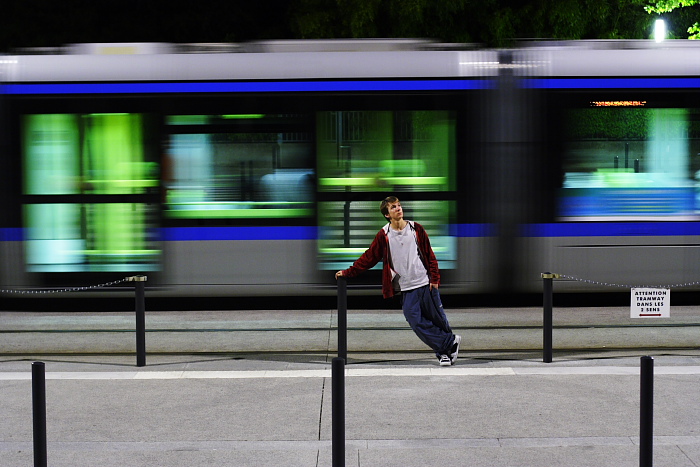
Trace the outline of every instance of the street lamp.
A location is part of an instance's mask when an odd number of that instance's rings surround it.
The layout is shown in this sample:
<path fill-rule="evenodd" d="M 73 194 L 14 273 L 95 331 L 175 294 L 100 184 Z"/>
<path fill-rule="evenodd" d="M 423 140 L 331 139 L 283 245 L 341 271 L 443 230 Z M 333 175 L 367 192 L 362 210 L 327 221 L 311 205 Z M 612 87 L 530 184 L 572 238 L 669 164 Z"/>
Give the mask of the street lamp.
<path fill-rule="evenodd" d="M 665 39 L 666 35 L 666 22 L 662 19 L 658 19 L 655 21 L 654 36 L 655 40 L 657 43 L 661 42 Z"/>

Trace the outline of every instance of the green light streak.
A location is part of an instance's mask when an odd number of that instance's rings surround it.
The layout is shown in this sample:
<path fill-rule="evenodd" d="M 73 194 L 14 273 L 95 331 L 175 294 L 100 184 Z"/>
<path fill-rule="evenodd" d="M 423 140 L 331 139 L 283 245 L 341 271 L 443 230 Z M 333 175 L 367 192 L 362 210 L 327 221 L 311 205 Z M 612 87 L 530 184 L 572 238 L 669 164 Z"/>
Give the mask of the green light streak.
<path fill-rule="evenodd" d="M 171 218 L 186 219 L 221 219 L 225 218 L 240 219 L 282 218 L 294 218 L 311 217 L 315 214 L 313 209 L 230 209 L 198 209 L 176 209 L 165 212 L 166 216 Z"/>
<path fill-rule="evenodd" d="M 265 114 L 232 114 L 230 115 L 221 115 L 221 118 L 226 119 L 260 119 L 265 118 Z"/>
<path fill-rule="evenodd" d="M 448 182 L 447 177 L 378 177 L 374 178 L 366 177 L 339 177 L 337 178 L 319 178 L 319 185 L 328 187 L 349 186 L 371 186 L 379 184 L 384 184 L 388 183 L 394 185 L 419 185 L 423 186 L 432 185 L 444 185 Z"/>

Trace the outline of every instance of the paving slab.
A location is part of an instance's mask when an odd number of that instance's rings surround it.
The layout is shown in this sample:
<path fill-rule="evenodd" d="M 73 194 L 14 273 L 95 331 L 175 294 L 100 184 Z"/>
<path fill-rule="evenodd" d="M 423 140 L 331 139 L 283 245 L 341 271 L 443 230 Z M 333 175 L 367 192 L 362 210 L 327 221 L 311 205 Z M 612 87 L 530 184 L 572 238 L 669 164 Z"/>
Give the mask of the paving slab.
<path fill-rule="evenodd" d="M 466 338 L 456 366 L 443 368 L 407 327 L 399 310 L 361 311 L 349 314 L 349 353 L 345 373 L 345 466 L 386 466 L 467 465 L 471 467 L 510 466 L 639 466 L 640 356 L 654 356 L 654 465 L 673 467 L 700 466 L 700 356 L 695 308 L 680 309 L 675 320 L 642 326 L 624 316 L 625 309 L 570 309 L 560 312 L 553 363 L 542 363 L 540 309 L 454 310 L 450 315 L 454 327 Z M 337 354 L 334 310 L 294 311 L 271 310 L 250 312 L 162 312 L 149 315 L 147 367 L 135 366 L 130 313 L 110 314 L 0 313 L 0 459 L 0 467 L 32 466 L 31 362 L 44 361 L 46 369 L 48 459 L 51 466 L 99 465 L 104 467 L 145 466 L 332 466 L 332 394 L 331 361 Z"/>
<path fill-rule="evenodd" d="M 212 310 L 202 311 L 146 312 L 146 345 L 148 353 L 337 352 L 338 335 L 336 310 Z M 556 309 L 554 313 L 553 347 L 555 351 L 650 348 L 657 349 L 700 348 L 700 307 L 673 307 L 671 318 L 642 320 L 630 318 L 629 308 L 621 307 Z M 133 312 L 84 313 L 24 312 L 0 311 L 0 353 L 19 355 L 35 353 L 46 354 L 135 353 L 135 318 Z M 473 308 L 448 310 L 448 316 L 455 331 L 463 336 L 462 348 L 466 351 L 531 351 L 543 349 L 542 309 L 529 307 L 489 309 Z M 400 310 L 350 310 L 348 314 L 347 349 L 354 352 L 410 352 L 426 350 L 407 325 Z"/>

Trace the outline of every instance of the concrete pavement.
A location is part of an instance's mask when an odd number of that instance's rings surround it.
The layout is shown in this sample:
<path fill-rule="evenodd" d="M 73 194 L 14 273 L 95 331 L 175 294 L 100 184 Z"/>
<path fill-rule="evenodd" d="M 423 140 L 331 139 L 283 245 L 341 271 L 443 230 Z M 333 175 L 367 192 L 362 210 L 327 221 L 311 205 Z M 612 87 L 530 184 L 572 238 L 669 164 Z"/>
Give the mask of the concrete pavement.
<path fill-rule="evenodd" d="M 331 352 L 337 350 L 337 310 L 234 310 L 151 312 L 146 310 L 146 344 L 148 353 Z M 655 349 L 700 348 L 700 308 L 689 306 L 672 307 L 671 317 L 661 319 L 631 319 L 628 307 L 574 308 L 555 308 L 553 314 L 553 346 L 555 351 L 568 351 L 618 349 Z M 81 313 L 23 312 L 0 311 L 1 354 L 9 355 L 91 353 L 135 353 L 135 316 L 134 311 Z M 452 328 L 464 336 L 463 347 L 464 351 L 497 351 L 512 352 L 541 350 L 543 338 L 543 312 L 540 307 L 487 309 L 481 308 L 446 309 Z M 363 352 L 420 352 L 426 349 L 409 328 L 400 310 L 352 310 L 348 311 L 348 350 Z"/>
<path fill-rule="evenodd" d="M 406 327 L 399 310 L 350 311 L 346 376 L 346 465 L 351 466 L 629 466 L 639 466 L 640 356 L 651 355 L 655 358 L 654 466 L 700 467 L 700 354 L 695 309 L 673 310 L 667 322 L 631 321 L 623 309 L 555 310 L 554 363 L 541 363 L 541 309 L 447 310 L 452 324 L 466 339 L 456 366 L 442 367 Z M 333 310 L 306 311 L 147 313 L 147 367 L 135 367 L 132 314 L 102 314 L 0 313 L 0 467 L 32 466 L 31 361 L 45 361 L 49 466 L 331 466 L 331 360 L 335 356 L 336 320 Z"/>

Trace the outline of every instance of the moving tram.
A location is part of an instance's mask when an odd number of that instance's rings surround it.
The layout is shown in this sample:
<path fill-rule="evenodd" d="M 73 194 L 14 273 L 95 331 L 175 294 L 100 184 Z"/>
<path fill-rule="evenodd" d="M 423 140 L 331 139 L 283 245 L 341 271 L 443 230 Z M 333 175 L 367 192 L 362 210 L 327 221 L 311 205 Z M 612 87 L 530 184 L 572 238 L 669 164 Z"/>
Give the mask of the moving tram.
<path fill-rule="evenodd" d="M 679 284 L 696 291 L 699 239 L 696 172 L 700 171 L 700 59 L 700 49 L 689 41 L 610 41 L 524 44 L 511 50 L 487 50 L 423 41 L 314 41 L 213 45 L 133 44 L 81 44 L 32 55 L 31 51 L 0 57 L 0 190 L 6 206 L 0 213 L 0 292 L 93 285 L 136 274 L 148 274 L 149 295 L 168 297 L 303 297 L 335 294 L 333 272 L 348 265 L 365 250 L 384 221 L 377 206 L 388 193 L 400 197 L 407 217 L 426 226 L 443 273 L 443 294 L 531 293 L 541 291 L 540 272 L 551 271 L 568 275 L 556 285 L 560 292 L 609 292 L 611 284 Z M 356 294 L 380 294 L 378 269 L 352 282 Z"/>

